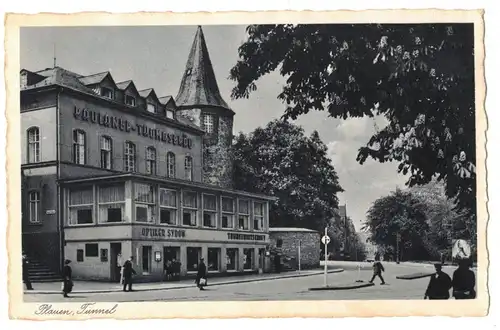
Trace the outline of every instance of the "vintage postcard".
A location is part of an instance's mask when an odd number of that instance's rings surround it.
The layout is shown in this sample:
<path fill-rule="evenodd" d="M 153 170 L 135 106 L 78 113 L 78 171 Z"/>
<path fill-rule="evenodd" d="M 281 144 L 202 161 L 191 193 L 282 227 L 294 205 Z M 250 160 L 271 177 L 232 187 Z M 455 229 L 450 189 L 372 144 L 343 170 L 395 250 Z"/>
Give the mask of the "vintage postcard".
<path fill-rule="evenodd" d="M 6 70 L 8 141 L 7 150 L 9 286 L 10 317 L 26 319 L 307 317 L 430 316 L 485 316 L 489 308 L 486 188 L 486 129 L 483 27 L 482 11 L 408 10 L 379 11 L 283 12 L 188 14 L 158 13 L 115 14 L 105 13 L 6 15 Z"/>

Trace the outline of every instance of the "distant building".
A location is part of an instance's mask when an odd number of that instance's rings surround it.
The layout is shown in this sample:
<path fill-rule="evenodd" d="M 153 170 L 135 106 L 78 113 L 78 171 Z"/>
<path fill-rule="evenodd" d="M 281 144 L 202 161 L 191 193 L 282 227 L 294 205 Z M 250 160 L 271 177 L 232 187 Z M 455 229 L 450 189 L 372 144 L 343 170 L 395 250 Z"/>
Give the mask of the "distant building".
<path fill-rule="evenodd" d="M 320 263 L 320 242 L 321 236 L 319 232 L 310 229 L 302 228 L 293 228 L 276 227 L 272 228 L 269 228 L 270 242 L 271 249 L 277 250 L 281 255 L 295 260 L 294 264 L 298 266 L 299 254 L 299 244 L 300 246 L 300 263 L 302 269 L 319 267 Z"/>

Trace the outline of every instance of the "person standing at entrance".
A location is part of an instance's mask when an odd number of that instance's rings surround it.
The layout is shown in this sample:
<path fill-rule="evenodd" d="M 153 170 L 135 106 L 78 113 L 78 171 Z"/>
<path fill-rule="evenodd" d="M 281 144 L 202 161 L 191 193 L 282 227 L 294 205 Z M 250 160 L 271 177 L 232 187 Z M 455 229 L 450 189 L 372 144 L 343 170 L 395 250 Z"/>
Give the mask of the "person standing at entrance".
<path fill-rule="evenodd" d="M 382 276 L 382 272 L 386 271 L 380 261 L 380 259 L 381 258 L 377 257 L 373 265 L 373 275 L 370 281 L 368 282 L 372 283 L 377 276 L 380 278 L 382 286 L 383 285 L 385 284 L 384 278 Z"/>
<path fill-rule="evenodd" d="M 132 291 L 132 276 L 136 274 L 136 272 L 133 268 L 132 261 L 133 261 L 133 257 L 132 256 L 124 263 L 123 268 L 123 280 L 124 278 L 123 287 L 123 291 L 127 291 L 127 285 L 128 287 L 128 291 Z"/>
<path fill-rule="evenodd" d="M 23 277 L 23 282 L 25 283 L 27 291 L 28 290 L 33 290 L 32 284 L 29 277 L 29 272 L 28 270 L 29 266 L 29 262 L 27 258 L 26 254 L 23 253 L 22 257 Z"/>
<path fill-rule="evenodd" d="M 68 297 L 68 293 L 72 292 L 73 287 L 72 274 L 72 269 L 69 264 L 72 262 L 69 260 L 65 260 L 63 270 L 63 296 L 67 298 Z"/>
<path fill-rule="evenodd" d="M 203 258 L 201 258 L 199 263 L 198 268 L 197 276 L 195 282 L 197 286 L 200 290 L 204 290 L 203 287 L 207 285 L 207 271 L 205 263 Z"/>
<path fill-rule="evenodd" d="M 424 299 L 437 300 L 447 300 L 450 296 L 449 291 L 452 286 L 452 281 L 449 275 L 442 271 L 442 264 L 436 264 L 434 265 L 436 273 L 432 275 L 425 293 Z"/>

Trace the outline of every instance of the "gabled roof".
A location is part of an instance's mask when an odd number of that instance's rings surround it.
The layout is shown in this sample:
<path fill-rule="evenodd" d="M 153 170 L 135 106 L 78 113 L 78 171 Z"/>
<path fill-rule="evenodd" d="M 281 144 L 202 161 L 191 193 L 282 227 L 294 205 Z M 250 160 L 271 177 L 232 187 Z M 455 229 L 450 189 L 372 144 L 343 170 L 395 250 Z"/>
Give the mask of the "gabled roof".
<path fill-rule="evenodd" d="M 132 86 L 136 93 L 139 94 L 137 89 L 133 81 L 131 80 L 127 80 L 122 82 L 116 83 L 117 88 L 123 91 L 127 90 L 128 88 Z"/>
<path fill-rule="evenodd" d="M 190 51 L 185 70 L 177 97 L 175 99 L 177 106 L 181 108 L 201 106 L 209 106 L 220 107 L 231 110 L 220 94 L 212 64 L 209 55 L 204 36 L 201 26 L 199 25 Z"/>
<path fill-rule="evenodd" d="M 150 88 L 146 89 L 138 91 L 139 95 L 144 98 L 146 99 L 147 98 L 151 95 L 153 95 L 153 96 L 157 101 L 161 103 L 161 102 L 153 88 Z"/>
<path fill-rule="evenodd" d="M 174 99 L 173 98 L 172 96 L 162 96 L 164 97 L 159 97 L 159 101 L 164 105 L 165 105 L 170 102 L 170 101 Z"/>
<path fill-rule="evenodd" d="M 82 84 L 86 85 L 86 86 L 100 83 L 108 76 L 113 80 L 111 76 L 109 71 L 105 71 L 107 72 L 103 72 L 87 76 L 83 77 L 82 77 L 79 79 Z"/>
<path fill-rule="evenodd" d="M 46 78 L 37 83 L 27 86 L 22 89 L 31 89 L 55 84 L 59 85 L 64 86 L 78 90 L 89 93 L 93 93 L 93 91 L 82 83 L 79 78 L 83 76 L 67 70 L 57 67 L 46 69 L 39 71 L 35 73 Z"/>

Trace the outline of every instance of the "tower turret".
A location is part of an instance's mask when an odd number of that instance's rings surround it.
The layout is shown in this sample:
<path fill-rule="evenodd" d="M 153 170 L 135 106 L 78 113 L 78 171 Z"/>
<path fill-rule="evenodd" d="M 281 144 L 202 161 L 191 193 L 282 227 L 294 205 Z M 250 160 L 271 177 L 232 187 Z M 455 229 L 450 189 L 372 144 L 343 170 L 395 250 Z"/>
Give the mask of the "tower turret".
<path fill-rule="evenodd" d="M 197 30 L 187 61 L 178 94 L 176 98 L 177 114 L 188 118 L 194 123 L 202 128 L 205 132 L 203 147 L 203 182 L 228 188 L 232 187 L 233 160 L 231 147 L 234 113 L 221 96 L 201 26 Z"/>

